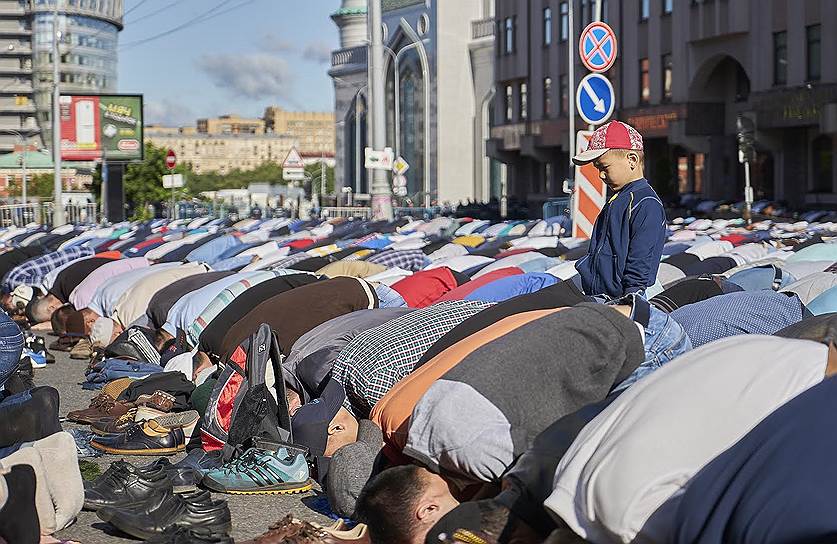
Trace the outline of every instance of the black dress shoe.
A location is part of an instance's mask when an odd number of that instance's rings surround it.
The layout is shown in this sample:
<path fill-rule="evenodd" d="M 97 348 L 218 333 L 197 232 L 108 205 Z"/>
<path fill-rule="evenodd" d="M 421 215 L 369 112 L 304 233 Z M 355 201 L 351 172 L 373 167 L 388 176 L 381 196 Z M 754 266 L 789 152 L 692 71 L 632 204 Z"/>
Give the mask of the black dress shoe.
<path fill-rule="evenodd" d="M 114 461 L 106 471 L 93 480 L 83 482 L 84 490 L 96 487 L 106 480 L 110 478 L 115 474 L 120 474 L 124 476 L 133 473 L 141 474 L 146 477 L 152 477 L 171 466 L 167 459 L 161 458 L 151 464 L 138 467 L 124 460 Z"/>
<path fill-rule="evenodd" d="M 167 530 L 158 536 L 148 540 L 146 540 L 146 544 L 234 544 L 233 539 L 225 534 L 202 532 L 182 527 L 176 527 Z"/>
<path fill-rule="evenodd" d="M 118 435 L 94 438 L 91 442 L 91 446 L 106 453 L 126 455 L 164 455 L 173 454 L 185 449 L 186 444 L 199 418 L 196 411 L 188 411 L 183 413 L 170 414 L 136 424 L 122 434 Z"/>
<path fill-rule="evenodd" d="M 167 473 L 172 480 L 173 486 L 175 493 L 180 493 L 195 490 L 201 481 L 206 470 L 220 467 L 223 463 L 223 451 L 219 450 L 212 452 L 206 452 L 201 449 L 194 449 L 184 459 L 172 465 L 166 469 Z"/>
<path fill-rule="evenodd" d="M 96 515 L 102 520 L 108 522 L 115 515 L 119 513 L 139 516 L 140 515 L 153 515 L 155 511 L 163 509 L 169 509 L 175 506 L 171 503 L 186 502 L 190 502 L 196 504 L 203 504 L 212 503 L 211 493 L 204 490 L 180 494 L 175 494 L 172 490 L 168 489 L 150 497 L 146 501 L 129 505 L 122 507 L 105 507 L 98 510 Z"/>
<path fill-rule="evenodd" d="M 16 465 L 4 476 L 0 475 L 0 479 L 5 479 L 8 496 L 5 503 L 0 509 L 0 539 L 10 544 L 37 544 L 40 539 L 40 527 L 35 502 L 36 476 L 33 468 L 28 465 Z"/>
<path fill-rule="evenodd" d="M 126 512 L 116 512 L 109 518 L 109 523 L 118 529 L 132 536 L 143 539 L 148 539 L 162 533 L 169 527 L 183 527 L 197 532 L 227 534 L 232 530 L 231 515 L 226 501 L 213 501 L 197 504 L 182 500 L 166 502 L 159 508 L 149 513 L 133 514 Z"/>
<path fill-rule="evenodd" d="M 104 507 L 124 507 L 146 501 L 151 497 L 171 489 L 171 481 L 162 468 L 151 474 L 143 474 L 134 467 L 130 467 L 133 469 L 122 472 L 115 471 L 96 486 L 85 489 L 84 508 L 90 510 L 97 510 Z"/>

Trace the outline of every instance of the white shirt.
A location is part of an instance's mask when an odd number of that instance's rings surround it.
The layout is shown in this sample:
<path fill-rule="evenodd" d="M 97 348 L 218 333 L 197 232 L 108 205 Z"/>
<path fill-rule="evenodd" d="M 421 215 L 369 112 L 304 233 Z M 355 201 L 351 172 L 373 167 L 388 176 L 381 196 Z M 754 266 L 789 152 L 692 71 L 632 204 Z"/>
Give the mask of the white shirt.
<path fill-rule="evenodd" d="M 695 255 L 701 260 L 721 255 L 729 251 L 733 248 L 733 244 L 728 241 L 711 241 L 697 244 L 684 251 L 687 253 Z"/>
<path fill-rule="evenodd" d="M 184 295 L 171 307 L 167 315 L 167 320 L 162 328 L 172 336 L 176 336 L 178 328 L 186 331 L 191 324 L 217 295 L 230 285 L 239 281 L 258 275 L 258 272 L 233 274 Z"/>
<path fill-rule="evenodd" d="M 126 291 L 145 276 L 165 269 L 179 266 L 182 263 L 163 263 L 132 270 L 108 279 L 97 289 L 87 307 L 103 317 L 111 317 L 116 303 Z"/>
<path fill-rule="evenodd" d="M 555 475 L 553 492 L 545 502 L 546 508 L 559 516 L 579 535 L 594 543 L 662 542 L 669 518 L 658 515 L 648 524 L 649 518 L 669 499 L 680 492 L 695 473 L 742 437 L 771 412 L 792 398 L 823 380 L 829 351 L 825 345 L 805 340 L 792 340 L 770 336 L 752 335 L 728 338 L 704 345 L 676 359 L 633 385 L 587 425 L 583 429 L 558 465 Z"/>
<path fill-rule="evenodd" d="M 443 267 L 447 267 L 454 271 L 461 272 L 480 265 L 493 262 L 495 260 L 487 256 L 472 255 L 460 255 L 439 260 L 434 262 L 426 267 L 425 270 L 428 270 Z"/>
<path fill-rule="evenodd" d="M 480 271 L 473 275 L 472 279 L 475 279 L 492 271 L 504 268 L 517 266 L 520 264 L 536 259 L 542 258 L 545 256 L 541 253 L 536 251 L 530 251 L 516 254 L 497 260 L 483 268 Z"/>

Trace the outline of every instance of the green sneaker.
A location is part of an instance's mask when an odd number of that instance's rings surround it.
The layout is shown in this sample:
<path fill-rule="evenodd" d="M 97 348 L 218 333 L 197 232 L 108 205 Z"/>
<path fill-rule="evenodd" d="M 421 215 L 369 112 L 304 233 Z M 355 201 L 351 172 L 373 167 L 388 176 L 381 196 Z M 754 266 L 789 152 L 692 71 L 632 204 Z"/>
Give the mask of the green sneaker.
<path fill-rule="evenodd" d="M 203 483 L 207 488 L 217 492 L 236 494 L 290 494 L 306 492 L 312 489 L 313 483 L 309 476 L 308 463 L 303 455 L 289 456 L 287 450 L 283 448 L 275 452 L 254 448 L 250 448 L 238 458 L 218 468 L 209 470 L 204 474 Z"/>

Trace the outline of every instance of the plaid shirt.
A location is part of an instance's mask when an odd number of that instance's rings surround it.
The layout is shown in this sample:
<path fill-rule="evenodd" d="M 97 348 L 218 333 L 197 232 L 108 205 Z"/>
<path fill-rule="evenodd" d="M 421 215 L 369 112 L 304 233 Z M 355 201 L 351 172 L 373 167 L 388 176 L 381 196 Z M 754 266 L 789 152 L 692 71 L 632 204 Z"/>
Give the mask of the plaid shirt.
<path fill-rule="evenodd" d="M 293 266 L 293 265 L 312 257 L 312 256 L 305 252 L 300 252 L 285 258 L 272 265 L 271 268 L 273 270 L 285 269 Z"/>
<path fill-rule="evenodd" d="M 389 268 L 397 267 L 415 272 L 422 269 L 432 263 L 430 259 L 425 255 L 423 251 L 417 249 L 415 250 L 387 250 L 367 258 L 367 262 L 379 264 L 383 265 Z"/>
<path fill-rule="evenodd" d="M 19 285 L 39 286 L 46 275 L 54 269 L 78 259 L 94 255 L 95 251 L 90 247 L 77 246 L 68 249 L 55 251 L 26 261 L 11 269 L 3 278 L 0 288 L 6 293 L 10 293 Z"/>
<path fill-rule="evenodd" d="M 346 392 L 345 408 L 358 417 L 367 417 L 372 408 L 395 384 L 413 371 L 416 364 L 431 345 L 461 322 L 493 304 L 474 301 L 447 301 L 415 311 L 358 334 L 353 340 L 342 349 L 332 368 L 332 378 L 343 384 Z"/>

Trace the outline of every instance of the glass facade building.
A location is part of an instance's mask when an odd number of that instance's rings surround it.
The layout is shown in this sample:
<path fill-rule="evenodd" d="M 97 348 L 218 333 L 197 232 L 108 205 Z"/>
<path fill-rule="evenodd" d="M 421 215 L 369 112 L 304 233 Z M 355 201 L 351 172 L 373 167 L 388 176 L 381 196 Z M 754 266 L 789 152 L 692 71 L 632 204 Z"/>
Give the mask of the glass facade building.
<path fill-rule="evenodd" d="M 0 152 L 9 151 L 23 139 L 31 145 L 50 148 L 52 143 L 51 121 L 53 71 L 53 52 L 52 43 L 55 0 L 0 0 Z M 59 74 L 62 93 L 102 93 L 115 92 L 117 88 L 117 56 L 118 34 L 122 27 L 123 0 L 58 0 L 58 14 L 57 27 L 61 34 L 59 46 Z M 5 28 L 26 30 L 12 44 L 3 43 L 10 38 L 3 32 Z M 22 73 L 5 73 L 3 66 L 20 68 Z"/>

